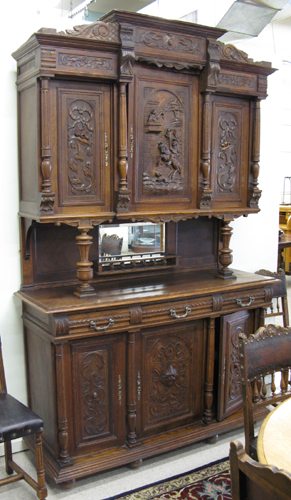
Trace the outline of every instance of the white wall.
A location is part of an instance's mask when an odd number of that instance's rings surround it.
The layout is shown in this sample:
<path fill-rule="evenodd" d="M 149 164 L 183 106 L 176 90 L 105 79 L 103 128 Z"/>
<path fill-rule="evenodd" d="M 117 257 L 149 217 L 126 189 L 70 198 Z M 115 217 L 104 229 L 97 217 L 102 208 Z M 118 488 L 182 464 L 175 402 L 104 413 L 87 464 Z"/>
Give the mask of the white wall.
<path fill-rule="evenodd" d="M 2 72 L 0 81 L 2 101 L 1 110 L 1 179 L 2 243 L 0 247 L 1 259 L 1 289 L 0 332 L 2 337 L 6 374 L 9 391 L 22 401 L 26 402 L 26 391 L 23 340 L 21 318 L 21 302 L 12 295 L 20 287 L 20 269 L 18 211 L 17 123 L 16 96 L 16 64 L 11 55 L 32 33 L 42 27 L 52 27 L 60 30 L 84 23 L 80 16 L 71 20 L 63 13 L 54 9 L 52 0 L 15 0 L 12 5 L 1 6 L 2 64 Z M 254 271 L 262 267 L 275 270 L 277 254 L 278 207 L 281 184 L 279 178 L 281 157 L 280 124 L 280 108 L 282 104 L 282 89 L 284 84 L 279 71 L 269 78 L 269 98 L 262 103 L 262 126 L 260 187 L 263 191 L 261 202 L 261 211 L 259 215 L 237 220 L 233 224 L 234 232 L 231 243 L 234 253 L 234 267 L 250 271 Z M 290 56 L 283 47 L 291 48 L 290 25 L 278 25 L 268 26 L 258 38 L 236 45 L 256 60 L 265 60 L 272 61 L 275 67 L 281 67 L 283 59 L 290 60 Z M 195 2 L 183 0 L 175 4 L 182 7 L 179 15 L 176 9 L 173 17 L 180 17 L 186 14 L 186 7 L 195 10 Z M 217 2 L 211 0 L 213 8 L 209 13 L 209 18 L 217 17 Z M 153 15 L 161 15 L 153 5 Z M 166 1 L 167 7 L 175 3 Z M 284 152 L 284 159 L 291 154 Z M 159 0 L 161 5 L 166 0 Z"/>

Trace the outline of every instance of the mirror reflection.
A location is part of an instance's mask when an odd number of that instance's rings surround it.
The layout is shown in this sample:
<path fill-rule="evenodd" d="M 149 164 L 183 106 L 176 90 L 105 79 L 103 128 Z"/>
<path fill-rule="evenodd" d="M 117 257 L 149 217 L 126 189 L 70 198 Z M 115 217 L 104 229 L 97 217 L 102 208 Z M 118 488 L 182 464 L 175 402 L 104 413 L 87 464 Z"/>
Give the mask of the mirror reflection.
<path fill-rule="evenodd" d="M 103 225 L 99 226 L 99 261 L 104 262 L 114 259 L 135 258 L 139 258 L 144 255 L 148 257 L 152 255 L 164 255 L 165 246 L 164 235 L 164 224 L 142 223 L 133 223 L 129 224 Z"/>

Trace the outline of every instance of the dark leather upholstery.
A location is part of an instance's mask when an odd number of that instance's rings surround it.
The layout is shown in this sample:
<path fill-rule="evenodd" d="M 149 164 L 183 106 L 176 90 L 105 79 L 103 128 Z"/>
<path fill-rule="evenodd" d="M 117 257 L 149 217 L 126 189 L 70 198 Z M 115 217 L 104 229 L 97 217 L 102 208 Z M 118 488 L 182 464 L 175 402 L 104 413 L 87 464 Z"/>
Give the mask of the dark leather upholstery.
<path fill-rule="evenodd" d="M 44 424 L 43 420 L 28 408 L 9 394 L 0 394 L 0 412 L 1 416 L 0 421 L 0 442 L 4 442 L 8 441 L 41 431 Z"/>

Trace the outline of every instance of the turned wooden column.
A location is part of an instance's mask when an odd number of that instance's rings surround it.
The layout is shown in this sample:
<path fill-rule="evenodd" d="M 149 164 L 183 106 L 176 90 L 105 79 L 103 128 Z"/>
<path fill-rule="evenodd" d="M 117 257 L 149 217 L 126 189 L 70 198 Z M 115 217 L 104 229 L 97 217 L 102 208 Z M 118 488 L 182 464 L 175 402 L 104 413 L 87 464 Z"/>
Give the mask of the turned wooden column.
<path fill-rule="evenodd" d="M 89 252 L 93 237 L 88 235 L 88 231 L 94 228 L 89 221 L 80 221 L 78 228 L 81 234 L 76 237 L 77 243 L 79 248 L 81 260 L 77 264 L 77 276 L 81 283 L 77 290 L 73 293 L 81 298 L 97 295 L 94 289 L 89 282 L 93 277 L 93 269 L 92 267 L 93 263 L 89 261 Z"/>
<path fill-rule="evenodd" d="M 129 431 L 127 437 L 127 442 L 130 447 L 137 445 L 136 424 L 136 383 L 136 366 L 135 360 L 136 356 L 135 351 L 135 332 L 133 332 L 128 334 L 127 347 L 127 419 L 128 427 Z"/>
<path fill-rule="evenodd" d="M 203 421 L 208 424 L 213 420 L 213 415 L 212 408 L 213 400 L 214 378 L 214 367 L 215 345 L 215 319 L 211 318 L 208 323 L 207 342 L 206 370 L 205 387 L 205 407 Z"/>
<path fill-rule="evenodd" d="M 222 244 L 222 248 L 219 249 L 219 260 L 220 268 L 217 273 L 216 277 L 223 279 L 236 279 L 236 276 L 232 273 L 234 272 L 227 267 L 231 264 L 233 260 L 232 251 L 229 247 L 230 241 L 232 234 L 232 229 L 229 225 L 231 221 L 223 221 L 223 222 L 220 228 L 220 236 Z"/>
<path fill-rule="evenodd" d="M 52 192 L 51 175 L 52 166 L 51 165 L 51 145 L 50 130 L 51 126 L 50 119 L 50 101 L 49 78 L 41 78 L 41 161 L 42 187 L 40 205 L 40 212 L 52 212 L 55 198 L 55 193 Z"/>
<path fill-rule="evenodd" d="M 118 164 L 119 176 L 119 186 L 117 208 L 117 212 L 123 212 L 128 211 L 128 203 L 130 200 L 130 192 L 128 189 L 127 178 L 128 162 L 127 139 L 127 106 L 126 83 L 123 82 L 119 84 L 119 153 L 119 160 Z"/>
<path fill-rule="evenodd" d="M 61 466 L 66 465 L 71 463 L 71 458 L 69 457 L 68 444 L 69 439 L 68 434 L 68 424 L 67 415 L 65 383 L 65 369 L 64 348 L 64 344 L 60 344 L 56 346 L 56 369 L 57 389 L 58 387 L 57 396 L 57 425 L 58 429 L 59 455 L 59 459 L 58 461 Z"/>
<path fill-rule="evenodd" d="M 212 192 L 210 188 L 210 179 L 211 157 L 211 109 L 210 94 L 207 92 L 204 97 L 203 112 L 203 145 L 201 165 L 201 169 L 203 178 L 202 183 L 202 198 L 200 202 L 200 208 L 208 209 L 210 208 L 210 204 Z"/>
<path fill-rule="evenodd" d="M 261 191 L 258 187 L 258 180 L 260 168 L 259 162 L 260 160 L 260 101 L 258 98 L 255 102 L 254 116 L 253 135 L 252 160 L 252 175 L 253 179 L 252 186 L 252 191 L 250 203 L 250 208 L 258 208 L 258 203 L 261 196 Z"/>

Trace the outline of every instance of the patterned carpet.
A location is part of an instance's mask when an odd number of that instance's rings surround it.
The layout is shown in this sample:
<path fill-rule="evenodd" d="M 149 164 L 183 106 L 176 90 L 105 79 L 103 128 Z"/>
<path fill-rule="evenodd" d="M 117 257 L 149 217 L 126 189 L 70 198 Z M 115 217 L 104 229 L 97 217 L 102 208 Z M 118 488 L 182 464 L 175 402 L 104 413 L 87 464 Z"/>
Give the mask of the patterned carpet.
<path fill-rule="evenodd" d="M 225 459 L 222 461 L 216 462 L 179 476 L 140 489 L 126 493 L 121 496 L 113 497 L 109 500 L 202 500 L 231 500 L 231 489 L 229 465 L 229 461 Z"/>

